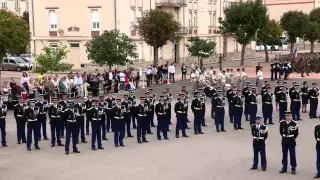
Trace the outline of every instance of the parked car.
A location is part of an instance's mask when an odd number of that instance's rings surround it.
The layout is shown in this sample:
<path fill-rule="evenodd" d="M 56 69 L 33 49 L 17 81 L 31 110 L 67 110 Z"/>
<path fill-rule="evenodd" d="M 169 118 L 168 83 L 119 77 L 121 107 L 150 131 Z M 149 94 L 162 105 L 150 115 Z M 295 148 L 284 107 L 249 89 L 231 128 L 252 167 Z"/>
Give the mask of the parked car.
<path fill-rule="evenodd" d="M 33 58 L 27 57 L 21 57 L 22 61 L 23 59 L 27 65 L 29 71 L 30 70 L 34 67 L 34 65 L 32 59 Z"/>
<path fill-rule="evenodd" d="M 28 66 L 26 62 L 20 58 L 16 57 L 7 57 L 3 58 L 2 70 L 6 70 L 17 71 L 19 72 L 24 70 L 28 70 Z"/>

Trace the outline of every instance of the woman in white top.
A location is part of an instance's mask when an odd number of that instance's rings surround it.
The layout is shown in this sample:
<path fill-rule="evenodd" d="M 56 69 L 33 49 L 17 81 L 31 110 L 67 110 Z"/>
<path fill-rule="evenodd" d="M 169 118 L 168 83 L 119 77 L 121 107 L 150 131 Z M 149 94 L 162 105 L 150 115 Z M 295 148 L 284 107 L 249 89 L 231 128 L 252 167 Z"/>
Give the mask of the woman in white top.
<path fill-rule="evenodd" d="M 257 73 L 258 91 L 256 92 L 261 92 L 263 81 L 264 77 L 263 76 L 262 68 L 260 67 Z"/>
<path fill-rule="evenodd" d="M 25 72 L 22 73 L 21 82 L 21 84 L 28 92 L 29 90 L 28 86 L 29 82 L 29 78 L 27 73 Z"/>
<path fill-rule="evenodd" d="M 199 74 L 197 72 L 199 71 L 193 70 L 192 69 L 191 77 L 191 81 L 193 85 L 193 90 L 195 91 L 196 90 L 198 86 Z"/>

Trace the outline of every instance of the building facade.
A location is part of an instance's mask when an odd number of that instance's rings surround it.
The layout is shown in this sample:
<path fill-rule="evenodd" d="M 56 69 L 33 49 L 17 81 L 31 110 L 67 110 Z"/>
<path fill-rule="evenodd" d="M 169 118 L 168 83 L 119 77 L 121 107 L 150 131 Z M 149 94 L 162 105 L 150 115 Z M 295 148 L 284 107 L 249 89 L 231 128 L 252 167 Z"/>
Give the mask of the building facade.
<path fill-rule="evenodd" d="M 29 9 L 29 0 L 0 0 L 1 2 L 1 9 L 5 9 L 9 11 L 13 12 L 19 16 L 23 16 L 22 15 L 24 11 L 28 11 Z"/>
<path fill-rule="evenodd" d="M 30 27 L 32 36 L 31 49 L 32 53 L 41 53 L 43 46 L 50 46 L 55 49 L 61 43 L 67 45 L 69 49 L 67 61 L 74 64 L 74 69 L 79 69 L 84 64 L 90 63 L 85 50 L 85 45 L 92 37 L 101 35 L 104 30 L 118 29 L 133 39 L 137 46 L 138 59 L 133 60 L 139 62 L 152 62 L 153 56 L 153 48 L 146 44 L 143 40 L 133 28 L 143 11 L 159 8 L 173 13 L 175 18 L 181 23 L 182 29 L 178 33 L 184 37 L 178 42 L 169 42 L 159 50 L 159 63 L 163 64 L 168 61 L 182 62 L 189 57 L 189 53 L 186 47 L 187 39 L 192 36 L 197 36 L 215 41 L 217 43 L 216 50 L 217 54 L 240 51 L 241 47 L 232 37 L 224 38 L 218 33 L 218 18 L 224 16 L 224 9 L 237 1 L 233 0 L 127 0 L 123 1 L 113 0 L 94 0 L 86 1 L 70 0 L 66 1 L 60 0 L 30 0 Z M 254 49 L 255 44 L 253 43 L 247 46 L 247 49 Z"/>

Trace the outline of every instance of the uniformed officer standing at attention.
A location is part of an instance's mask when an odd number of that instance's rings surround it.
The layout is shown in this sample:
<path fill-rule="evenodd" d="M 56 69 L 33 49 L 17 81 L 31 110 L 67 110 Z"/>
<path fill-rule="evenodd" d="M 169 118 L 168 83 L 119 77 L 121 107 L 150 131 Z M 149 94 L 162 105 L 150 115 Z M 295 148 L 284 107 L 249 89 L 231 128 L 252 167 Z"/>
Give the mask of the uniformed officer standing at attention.
<path fill-rule="evenodd" d="M 300 117 L 300 110 L 301 106 L 300 97 L 300 91 L 299 84 L 295 84 L 295 88 L 290 94 L 291 101 L 290 108 L 290 109 L 292 113 L 293 120 L 301 120 Z"/>
<path fill-rule="evenodd" d="M 154 105 L 156 101 L 156 96 L 153 92 L 153 89 L 151 88 L 150 87 L 149 91 L 151 103 L 149 108 L 150 108 L 150 113 L 152 112 L 150 123 L 151 127 L 156 127 L 154 124 L 154 107 L 155 109 Z"/>
<path fill-rule="evenodd" d="M 105 140 L 109 140 L 106 137 L 106 116 L 104 111 L 103 112 L 100 116 L 101 120 L 100 119 L 101 127 L 102 139 Z M 105 109 L 105 99 L 104 95 L 100 95 L 99 98 L 99 104 L 100 108 L 104 110 Z"/>
<path fill-rule="evenodd" d="M 203 134 L 201 127 L 201 124 L 203 116 L 202 114 L 203 112 L 202 107 L 203 109 L 203 103 L 201 99 L 201 93 L 199 92 L 195 92 L 196 97 L 192 100 L 191 108 L 193 113 L 194 113 L 194 132 L 196 135 L 201 134 Z"/>
<path fill-rule="evenodd" d="M 82 143 L 87 143 L 85 136 L 85 125 L 84 116 L 86 109 L 85 103 L 82 103 L 82 98 L 81 96 L 77 96 L 77 99 L 75 104 L 74 107 L 77 113 L 76 114 L 76 119 L 78 127 L 77 143 L 78 141 L 79 143 L 79 135 Z"/>
<path fill-rule="evenodd" d="M 64 113 L 65 117 L 66 136 L 65 143 L 65 152 L 67 156 L 69 154 L 69 150 L 71 137 L 72 137 L 72 141 L 73 153 L 80 153 L 80 150 L 79 152 L 77 147 L 78 135 L 78 130 L 79 130 L 76 118 L 76 114 L 79 114 L 78 109 L 74 108 L 74 106 L 73 102 L 69 101 L 68 104 L 68 106 Z"/>
<path fill-rule="evenodd" d="M 235 95 L 236 97 L 236 86 L 233 86 L 233 87 L 227 90 L 228 107 L 229 111 L 230 123 L 233 123 L 234 121 L 233 105 L 233 99 Z"/>
<path fill-rule="evenodd" d="M 166 121 L 167 127 L 167 131 L 170 131 L 170 127 L 169 127 L 171 123 L 171 101 L 170 96 L 167 96 L 167 92 L 163 92 L 164 99 L 164 103 L 166 115 L 166 117 L 167 123 Z"/>
<path fill-rule="evenodd" d="M 173 124 L 171 122 L 171 102 L 173 98 L 173 94 L 171 93 L 170 92 L 170 88 L 166 88 L 166 92 L 163 94 L 167 97 L 165 97 L 165 101 L 167 101 L 168 105 L 167 113 L 169 124 L 169 125 Z M 169 127 L 168 130 L 169 132 Z"/>
<path fill-rule="evenodd" d="M 62 111 L 62 109 L 61 105 L 58 104 L 58 100 L 55 96 L 51 98 L 52 104 L 48 109 L 48 114 L 50 121 L 51 137 L 51 147 L 54 147 L 56 142 L 57 142 L 58 146 L 64 146 L 61 142 L 61 131 L 60 129 L 62 122 L 63 124 L 61 116 L 63 115 L 61 111 Z"/>
<path fill-rule="evenodd" d="M 179 100 L 177 101 L 175 105 L 174 110 L 175 111 L 177 120 L 176 125 L 176 138 L 179 138 L 179 132 L 181 129 L 182 133 L 182 136 L 185 137 L 189 137 L 186 134 L 185 127 L 186 129 L 186 123 L 187 117 L 186 111 L 188 106 L 185 100 L 185 94 L 181 93 L 179 96 Z"/>
<path fill-rule="evenodd" d="M 20 95 L 18 98 L 18 103 L 14 105 L 14 116 L 16 120 L 17 126 L 17 144 L 26 143 L 25 126 L 26 122 L 24 118 L 23 119 L 23 114 L 26 107 L 24 103 L 23 105 L 23 100 Z"/>
<path fill-rule="evenodd" d="M 89 115 L 91 122 L 92 136 L 92 140 L 91 144 L 92 150 L 96 150 L 96 142 L 97 140 L 98 149 L 105 149 L 102 147 L 101 138 L 101 121 L 100 123 L 101 118 L 101 114 L 103 114 L 103 110 L 99 105 L 99 100 L 95 100 L 94 103 L 94 107 L 90 109 L 89 114 Z"/>
<path fill-rule="evenodd" d="M 202 101 L 201 116 L 201 125 L 203 126 L 207 126 L 205 122 L 205 118 L 206 104 L 206 94 L 204 92 L 202 87 L 199 88 L 200 100 Z"/>
<path fill-rule="evenodd" d="M 301 88 L 302 96 L 301 95 L 302 101 L 302 113 L 306 113 L 307 111 L 308 97 L 308 93 L 309 87 L 308 89 L 307 81 L 305 81 L 304 80 L 303 85 Z"/>
<path fill-rule="evenodd" d="M 145 142 L 147 143 L 146 137 L 147 125 L 148 127 L 147 119 L 146 119 L 148 108 L 149 110 L 148 104 L 145 103 L 145 97 L 140 97 L 140 104 L 136 106 L 135 111 L 137 115 L 137 142 L 140 143 Z M 141 140 L 142 138 L 142 142 Z"/>
<path fill-rule="evenodd" d="M 112 107 L 116 104 L 116 101 L 114 97 L 112 97 L 112 95 L 109 91 L 108 96 L 105 100 L 106 101 L 108 106 L 106 108 L 107 127 L 105 128 L 107 128 L 106 131 L 109 132 L 111 127 L 112 131 L 113 131 L 112 119 L 112 115 L 111 111 Z"/>
<path fill-rule="evenodd" d="M 248 98 L 248 94 L 249 96 L 251 89 L 252 91 L 252 85 L 251 85 L 249 80 L 248 82 L 247 80 L 246 85 L 243 89 L 242 92 L 242 96 L 243 94 L 245 98 L 244 113 L 246 121 L 249 121 L 249 109 Z"/>
<path fill-rule="evenodd" d="M 268 135 L 268 130 L 267 126 L 261 123 L 262 116 L 256 116 L 255 121 L 255 125 L 254 123 L 251 127 L 251 133 L 253 137 L 253 149 L 254 153 L 253 164 L 251 170 L 255 170 L 258 169 L 259 155 L 260 152 L 261 161 L 261 165 L 262 171 L 266 171 L 267 165 L 266 155 L 265 140 L 267 139 Z"/>
<path fill-rule="evenodd" d="M 240 89 L 237 90 L 237 95 L 233 97 L 233 109 L 232 109 L 234 117 L 234 128 L 235 130 L 242 129 L 243 129 L 241 125 L 241 121 L 243 113 L 244 96 L 241 95 L 241 93 L 242 93 Z"/>
<path fill-rule="evenodd" d="M 168 116 L 166 114 L 166 109 L 164 103 L 164 96 L 160 96 L 159 102 L 157 103 L 155 107 L 155 111 L 157 118 L 158 123 L 157 126 L 157 136 L 158 140 L 161 140 L 161 131 L 163 134 L 163 138 L 167 140 L 168 140 L 167 132 L 168 122 Z"/>
<path fill-rule="evenodd" d="M 7 107 L 4 103 L 3 105 L 3 98 L 1 94 L 0 99 L 0 123 L 1 139 L 1 143 L 3 147 L 7 147 L 6 136 L 6 119 L 7 111 Z"/>
<path fill-rule="evenodd" d="M 281 85 L 281 81 L 279 80 L 278 79 L 277 84 L 274 90 L 275 99 L 276 105 L 276 111 L 278 111 L 279 101 L 279 94 L 282 90 Z"/>
<path fill-rule="evenodd" d="M 121 103 L 121 107 L 122 105 L 125 109 L 124 115 L 123 113 L 126 128 L 127 136 L 128 137 L 133 137 L 131 133 L 131 123 L 130 110 L 132 106 L 132 102 L 128 100 L 128 95 L 126 94 L 124 95 L 124 99 Z"/>
<path fill-rule="evenodd" d="M 43 95 L 39 95 L 39 101 L 36 102 L 35 107 L 36 105 L 39 109 L 39 114 L 37 115 L 39 132 L 39 141 L 41 141 L 41 126 L 42 128 L 44 140 L 50 140 L 47 137 L 46 127 L 47 121 L 46 122 L 47 116 L 48 102 L 43 99 L 44 98 Z"/>
<path fill-rule="evenodd" d="M 248 111 L 250 119 L 250 125 L 252 125 L 256 122 L 254 122 L 256 118 L 258 108 L 257 107 L 257 101 L 256 88 L 254 87 L 252 87 L 249 95 L 247 96 L 248 100 Z"/>
<path fill-rule="evenodd" d="M 39 130 L 37 126 L 38 121 L 36 117 L 39 112 L 39 110 L 36 106 L 35 108 L 35 100 L 31 99 L 30 98 L 28 108 L 25 109 L 23 118 L 27 119 L 27 150 L 30 151 L 31 151 L 32 135 L 32 131 L 34 134 L 34 138 L 35 144 L 34 142 L 35 149 L 40 150 L 38 143 L 39 138 L 38 137 L 38 130 Z"/>
<path fill-rule="evenodd" d="M 147 126 L 147 133 L 150 134 L 154 134 L 151 131 L 151 121 L 153 121 L 154 111 L 153 104 L 153 100 L 150 96 L 150 94 L 147 90 L 147 92 L 145 92 L 145 102 L 147 105 L 149 109 L 148 109 L 146 118 L 147 118 L 148 125 Z"/>
<path fill-rule="evenodd" d="M 133 129 L 136 129 L 137 125 L 136 127 L 136 115 L 134 114 L 137 114 L 133 111 L 135 111 L 136 101 L 136 96 L 132 93 L 134 92 L 133 90 L 129 90 L 129 95 L 128 100 L 131 104 L 131 107 L 129 109 L 130 111 L 129 116 L 131 123 L 132 121 Z"/>
<path fill-rule="evenodd" d="M 285 120 L 285 113 L 287 110 L 287 96 L 286 87 L 282 86 L 282 91 L 278 93 L 279 99 L 279 121 L 283 120 L 284 118 Z"/>
<path fill-rule="evenodd" d="M 89 116 L 90 112 L 93 107 L 93 102 L 94 104 L 92 97 L 92 92 L 90 92 L 92 91 L 88 92 L 88 98 L 85 102 L 86 110 L 86 124 L 85 122 L 86 128 L 86 135 L 89 135 L 90 130 L 89 129 L 91 119 L 90 119 L 91 117 Z"/>
<path fill-rule="evenodd" d="M 67 94 L 62 94 L 62 100 L 59 101 L 60 106 L 61 104 L 62 110 L 62 117 L 61 115 L 62 124 L 60 125 L 61 137 L 62 138 L 64 138 L 65 125 L 64 121 L 65 123 L 65 119 L 63 118 L 67 117 L 63 115 L 64 112 L 67 108 L 68 102 L 67 98 Z"/>
<path fill-rule="evenodd" d="M 314 136 L 316 140 L 316 158 L 317 156 L 316 163 L 317 173 L 315 177 L 313 178 L 320 178 L 320 124 L 319 124 L 315 126 L 314 132 Z"/>
<path fill-rule="evenodd" d="M 272 105 L 273 99 L 273 95 L 271 91 L 272 91 L 270 86 L 269 88 L 268 86 L 267 91 L 267 92 L 263 94 L 262 99 L 262 111 L 264 120 L 264 124 L 274 124 L 272 120 L 273 108 L 273 103 Z"/>
<path fill-rule="evenodd" d="M 310 105 L 309 114 L 310 119 L 317 118 L 317 111 L 318 103 L 319 89 L 315 86 L 317 85 L 316 83 L 312 83 L 312 87 L 308 92 L 308 96 L 310 101 Z"/>
<path fill-rule="evenodd" d="M 296 158 L 296 139 L 299 133 L 298 128 L 298 124 L 297 122 L 292 120 L 292 115 L 290 111 L 286 111 L 285 114 L 285 120 L 281 120 L 280 123 L 280 134 L 282 138 L 282 168 L 279 173 L 285 173 L 287 172 L 288 158 L 288 150 L 290 154 L 290 162 L 292 174 L 296 174 L 296 165 L 297 167 Z"/>
<path fill-rule="evenodd" d="M 192 98 L 190 97 L 189 97 L 189 93 L 187 91 L 186 85 L 183 85 L 180 93 L 183 93 L 184 94 L 184 98 L 187 103 L 185 104 L 187 104 L 186 111 L 186 117 L 187 117 L 186 121 L 189 122 L 190 122 L 188 118 L 188 109 L 189 105 L 188 107 L 189 98 Z M 191 129 L 187 126 L 189 125 L 186 125 L 186 129 Z"/>
<path fill-rule="evenodd" d="M 214 97 L 215 115 L 215 123 L 217 132 L 223 131 L 221 132 L 226 132 L 224 128 L 224 124 L 225 110 L 224 108 L 226 100 L 224 96 L 223 98 L 223 94 L 222 90 L 218 90 L 218 96 Z"/>
<path fill-rule="evenodd" d="M 122 102 L 121 104 L 121 99 L 116 99 L 116 105 L 112 108 L 111 112 L 112 112 L 114 132 L 114 143 L 115 147 L 119 147 L 119 143 L 121 147 L 124 147 L 123 138 L 124 140 L 125 132 L 125 113 L 127 113 L 127 110 L 124 104 Z"/>

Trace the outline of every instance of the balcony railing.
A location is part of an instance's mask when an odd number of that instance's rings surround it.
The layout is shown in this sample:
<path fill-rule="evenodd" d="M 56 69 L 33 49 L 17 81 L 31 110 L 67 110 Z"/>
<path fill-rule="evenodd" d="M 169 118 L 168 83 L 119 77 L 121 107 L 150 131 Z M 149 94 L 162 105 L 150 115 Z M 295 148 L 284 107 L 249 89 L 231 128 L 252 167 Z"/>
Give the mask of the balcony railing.
<path fill-rule="evenodd" d="M 161 6 L 166 7 L 186 7 L 187 5 L 187 1 L 185 0 L 156 0 L 156 6 L 161 7 Z"/>
<path fill-rule="evenodd" d="M 176 33 L 180 35 L 184 35 L 188 34 L 188 28 L 186 27 L 181 27 L 181 29 Z"/>

